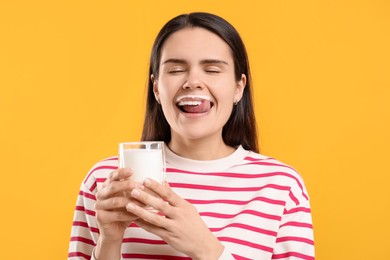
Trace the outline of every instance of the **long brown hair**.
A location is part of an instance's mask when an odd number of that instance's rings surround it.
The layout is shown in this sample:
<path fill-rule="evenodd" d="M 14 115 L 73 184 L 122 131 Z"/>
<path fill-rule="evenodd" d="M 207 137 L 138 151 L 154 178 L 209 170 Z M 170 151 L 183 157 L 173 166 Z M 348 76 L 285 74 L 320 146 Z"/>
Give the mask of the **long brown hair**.
<path fill-rule="evenodd" d="M 235 147 L 242 145 L 245 149 L 259 152 L 257 137 L 257 131 L 252 99 L 251 80 L 249 65 L 246 49 L 239 34 L 231 24 L 222 18 L 213 14 L 200 12 L 180 15 L 167 22 L 162 28 L 157 36 L 153 45 L 150 60 L 149 75 L 153 75 L 158 79 L 160 65 L 161 51 L 164 43 L 170 35 L 182 29 L 190 27 L 200 27 L 216 34 L 230 46 L 234 62 L 235 77 L 238 82 L 241 78 L 242 74 L 246 75 L 247 81 L 241 101 L 233 107 L 230 117 L 227 122 L 223 127 L 222 136 L 225 143 L 230 146 Z M 152 80 L 149 77 L 147 95 L 146 110 L 142 135 L 141 139 L 145 141 L 158 140 L 169 143 L 171 139 L 171 132 L 170 127 L 163 113 L 161 106 L 155 99 Z"/>

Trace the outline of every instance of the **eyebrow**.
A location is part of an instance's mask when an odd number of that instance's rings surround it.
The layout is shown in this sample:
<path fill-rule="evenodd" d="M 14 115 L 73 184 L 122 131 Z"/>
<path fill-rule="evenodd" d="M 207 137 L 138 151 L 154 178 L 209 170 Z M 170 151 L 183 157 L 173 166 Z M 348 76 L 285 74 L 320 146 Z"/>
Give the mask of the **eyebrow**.
<path fill-rule="evenodd" d="M 229 65 L 228 62 L 224 61 L 225 60 L 211 59 L 204 59 L 206 60 L 201 60 L 200 64 L 222 64 Z M 162 64 L 173 63 L 182 64 L 186 64 L 187 62 L 183 59 L 177 59 L 173 58 L 171 59 L 167 59 L 166 61 L 162 62 Z"/>
<path fill-rule="evenodd" d="M 201 64 L 223 64 L 228 65 L 228 62 L 224 61 L 225 60 L 211 59 L 205 59 L 207 60 L 203 60 L 202 59 Z"/>

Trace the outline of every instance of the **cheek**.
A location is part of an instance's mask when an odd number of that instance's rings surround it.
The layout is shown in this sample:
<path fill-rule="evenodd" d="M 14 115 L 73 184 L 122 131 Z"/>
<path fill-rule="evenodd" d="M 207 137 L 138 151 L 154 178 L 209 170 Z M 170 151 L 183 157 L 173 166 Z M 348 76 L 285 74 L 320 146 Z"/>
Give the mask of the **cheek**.
<path fill-rule="evenodd" d="M 215 91 L 215 95 L 217 95 L 220 102 L 228 103 L 233 102 L 235 98 L 237 93 L 237 89 L 234 83 L 233 85 L 230 80 L 229 82 L 225 82 L 225 84 L 219 86 Z"/>
<path fill-rule="evenodd" d="M 166 81 L 159 85 L 159 96 L 161 104 L 165 117 L 169 118 L 170 116 L 176 114 L 175 110 L 176 106 L 174 102 L 174 98 L 175 98 L 177 92 L 177 88 L 173 87 L 174 85 Z"/>
<path fill-rule="evenodd" d="M 158 82 L 158 90 L 160 98 L 162 102 L 165 102 L 174 95 L 174 87 L 175 83 L 168 80 L 162 80 Z"/>

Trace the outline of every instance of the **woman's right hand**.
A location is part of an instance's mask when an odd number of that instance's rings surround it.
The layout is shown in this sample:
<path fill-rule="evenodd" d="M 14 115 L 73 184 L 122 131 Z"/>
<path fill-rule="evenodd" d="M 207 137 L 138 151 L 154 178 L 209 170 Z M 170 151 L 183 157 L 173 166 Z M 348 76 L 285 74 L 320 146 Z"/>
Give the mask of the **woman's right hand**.
<path fill-rule="evenodd" d="M 126 210 L 126 206 L 129 202 L 138 203 L 131 199 L 131 191 L 135 188 L 144 189 L 142 185 L 131 180 L 132 171 L 126 168 L 122 168 L 112 172 L 103 184 L 102 188 L 97 192 L 95 208 L 96 212 L 96 217 L 100 233 L 99 240 L 109 241 L 112 243 L 121 243 L 126 229 L 137 217 Z"/>

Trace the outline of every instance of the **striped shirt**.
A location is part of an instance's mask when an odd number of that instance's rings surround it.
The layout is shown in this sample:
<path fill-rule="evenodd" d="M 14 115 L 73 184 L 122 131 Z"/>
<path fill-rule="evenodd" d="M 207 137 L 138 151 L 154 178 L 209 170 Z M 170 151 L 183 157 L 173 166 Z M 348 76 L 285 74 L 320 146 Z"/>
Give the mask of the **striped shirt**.
<path fill-rule="evenodd" d="M 276 160 L 244 149 L 240 146 L 233 154 L 221 159 L 210 161 L 200 161 L 183 158 L 166 148 L 166 179 L 174 191 L 196 207 L 200 215 L 211 231 L 224 246 L 224 251 L 219 259 L 314 259 L 314 245 L 311 213 L 308 195 L 301 177 L 293 168 Z M 99 232 L 95 217 L 94 203 L 96 199 L 95 195 L 110 172 L 116 169 L 118 164 L 117 157 L 113 157 L 95 164 L 82 183 L 77 201 L 72 228 L 68 259 L 91 259 L 91 254 L 98 240 Z M 143 230 L 133 223 L 126 230 L 122 245 L 122 259 L 191 259 L 172 248 L 159 237 Z"/>

